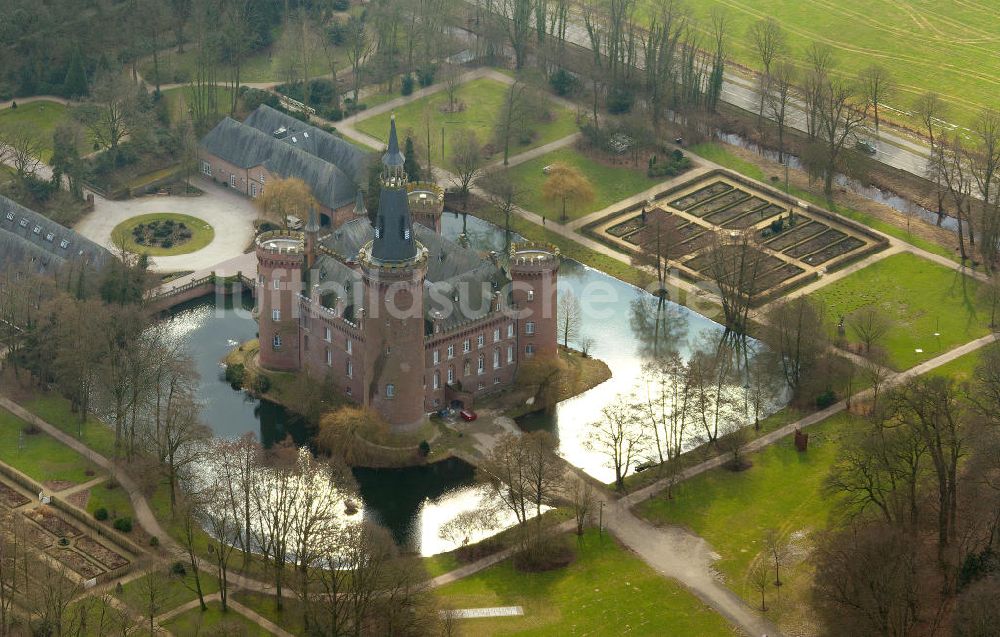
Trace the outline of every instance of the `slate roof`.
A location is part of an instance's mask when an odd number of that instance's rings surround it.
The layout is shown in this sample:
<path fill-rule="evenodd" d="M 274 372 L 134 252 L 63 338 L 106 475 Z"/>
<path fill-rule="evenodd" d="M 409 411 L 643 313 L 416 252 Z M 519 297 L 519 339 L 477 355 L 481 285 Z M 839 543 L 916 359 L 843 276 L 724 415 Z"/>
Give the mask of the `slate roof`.
<path fill-rule="evenodd" d="M 227 116 L 201 140 L 200 147 L 206 152 L 244 169 L 263 166 L 271 173 L 285 178 L 298 177 L 308 184 L 318 200 L 328 208 L 335 209 L 354 202 L 358 188 L 367 178 L 368 154 L 351 144 L 315 127 L 262 105 L 243 124 Z M 281 139 L 275 137 L 274 132 L 283 126 L 288 130 Z"/>
<path fill-rule="evenodd" d="M 448 330 L 488 314 L 493 293 L 509 281 L 502 269 L 476 251 L 445 238 L 420 224 L 413 224 L 415 238 L 427 249 L 427 272 L 424 289 L 424 308 L 426 317 L 430 319 L 434 311 L 445 311 L 446 315 L 441 320 L 442 328 Z M 360 248 L 373 238 L 373 229 L 367 219 L 354 219 L 335 230 L 322 241 L 324 245 L 344 260 L 356 260 Z M 346 288 L 361 280 L 358 272 L 337 259 L 327 255 L 317 260 L 321 281 L 334 281 Z M 450 299 L 451 303 L 441 304 L 438 299 Z M 459 301 L 453 302 L 457 292 Z"/>
<path fill-rule="evenodd" d="M 70 261 L 79 261 L 98 269 L 113 258 L 108 250 L 71 230 L 5 197 L 0 194 L 0 267 L 10 263 L 26 261 L 33 264 L 33 269 L 39 272 L 51 271 Z"/>

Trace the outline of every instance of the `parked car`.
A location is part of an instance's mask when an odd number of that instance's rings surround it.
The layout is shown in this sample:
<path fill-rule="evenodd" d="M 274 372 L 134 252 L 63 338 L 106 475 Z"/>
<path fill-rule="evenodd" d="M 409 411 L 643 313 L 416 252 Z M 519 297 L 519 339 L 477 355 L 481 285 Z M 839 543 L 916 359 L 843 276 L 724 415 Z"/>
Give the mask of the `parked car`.
<path fill-rule="evenodd" d="M 464 409 L 460 411 L 460 415 L 463 420 L 468 422 L 475 421 L 478 417 L 475 411 L 468 409 Z"/>
<path fill-rule="evenodd" d="M 860 151 L 866 154 L 871 155 L 875 155 L 877 152 L 876 146 L 870 141 L 862 139 L 859 139 L 856 144 L 856 148 Z"/>

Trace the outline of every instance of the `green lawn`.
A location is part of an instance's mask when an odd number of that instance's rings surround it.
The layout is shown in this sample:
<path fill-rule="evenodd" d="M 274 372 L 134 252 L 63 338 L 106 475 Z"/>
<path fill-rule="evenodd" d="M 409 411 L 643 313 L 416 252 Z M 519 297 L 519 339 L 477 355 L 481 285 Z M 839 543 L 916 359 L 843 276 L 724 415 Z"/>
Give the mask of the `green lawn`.
<path fill-rule="evenodd" d="M 449 166 L 452 138 L 458 130 L 465 128 L 475 131 L 481 144 L 488 144 L 493 140 L 495 127 L 508 89 L 507 85 L 492 79 L 482 78 L 463 84 L 457 92 L 456 100 L 465 104 L 465 109 L 456 113 L 443 113 L 440 108 L 447 105 L 448 97 L 444 90 L 406 104 L 395 112 L 399 133 L 404 136 L 410 134 L 419 145 L 426 145 L 426 132 L 423 122 L 423 114 L 426 107 L 431 114 L 430 141 L 432 163 L 440 166 L 442 159 L 442 130 L 444 130 L 444 156 Z M 577 131 L 573 113 L 553 103 L 551 107 L 551 121 L 532 124 L 535 134 L 530 144 L 511 143 L 511 155 L 560 139 Z M 354 126 L 359 130 L 384 142 L 388 139 L 390 113 L 386 112 L 360 121 Z M 502 159 L 502 147 L 493 156 L 494 160 Z M 426 163 L 426 157 L 420 156 L 421 164 Z"/>
<path fill-rule="evenodd" d="M 734 631 L 725 620 L 676 583 L 657 574 L 640 560 L 622 549 L 610 535 L 600 536 L 592 529 L 577 544 L 577 560 L 567 568 L 544 573 L 522 573 L 515 570 L 509 560 L 441 588 L 436 592 L 444 608 L 472 608 L 519 605 L 524 608 L 524 616 L 464 620 L 459 623 L 462 635 L 510 635 L 557 636 L 578 634 L 597 635 L 669 635 L 673 637 L 734 635 Z"/>
<path fill-rule="evenodd" d="M 5 462 L 38 481 L 63 480 L 79 484 L 90 480 L 94 476 L 86 476 L 86 471 L 99 472 L 99 468 L 66 446 L 44 433 L 21 434 L 27 423 L 8 411 L 0 409 L 0 461 Z"/>
<path fill-rule="evenodd" d="M 980 284 L 975 280 L 948 268 L 908 253 L 900 253 L 886 258 L 814 292 L 812 296 L 825 306 L 825 311 L 830 323 L 834 326 L 839 318 L 863 307 L 874 305 L 894 324 L 881 345 L 888 353 L 891 366 L 898 370 L 905 369 L 988 333 L 988 312 L 976 295 Z M 848 326 L 848 340 L 857 341 L 856 336 Z"/>
<path fill-rule="evenodd" d="M 164 212 L 156 212 L 132 217 L 117 225 L 112 231 L 112 237 L 120 236 L 124 237 L 127 249 L 136 253 L 144 253 L 154 256 L 175 255 L 191 253 L 201 249 L 210 244 L 214 237 L 215 232 L 211 225 L 197 218 L 183 214 Z M 132 232 L 139 224 L 147 224 L 157 221 L 162 222 L 171 220 L 178 224 L 184 224 L 192 233 L 192 237 L 182 243 L 176 244 L 169 248 L 139 244 L 135 242 Z"/>
<path fill-rule="evenodd" d="M 870 214 L 827 200 L 824 196 L 816 194 L 791 186 L 789 190 L 789 194 L 835 213 L 934 254 L 959 262 L 959 258 L 954 250 L 911 234 L 905 229 L 884 221 Z M 691 146 L 690 152 L 753 179 L 764 182 L 770 181 L 760 167 L 731 153 L 721 143 L 710 142 Z"/>
<path fill-rule="evenodd" d="M 566 213 L 569 220 L 575 219 L 605 208 L 623 199 L 648 189 L 661 182 L 663 178 L 652 179 L 646 176 L 643 164 L 637 169 L 630 163 L 611 166 L 592 159 L 576 149 L 567 147 L 559 149 L 513 167 L 511 171 L 515 182 L 519 184 L 523 192 L 520 204 L 525 209 L 542 214 L 549 220 L 559 220 L 562 213 L 562 202 L 545 200 L 541 190 L 547 178 L 543 170 L 545 166 L 561 163 L 576 169 L 591 183 L 595 196 L 590 202 L 580 206 L 567 205 Z"/>
<path fill-rule="evenodd" d="M 305 634 L 300 603 L 299 599 L 285 599 L 283 603 L 283 610 L 279 611 L 275 608 L 275 601 L 273 595 L 249 591 L 241 589 L 231 593 L 231 598 L 291 633 L 295 635 Z"/>
<path fill-rule="evenodd" d="M 271 48 L 252 53 L 245 61 L 240 71 L 240 83 L 280 82 L 286 74 L 281 69 L 282 64 L 280 56 L 272 54 Z M 192 80 L 196 73 L 197 49 L 192 46 L 185 49 L 184 53 L 170 52 L 160 55 L 159 61 L 162 84 L 186 83 Z M 310 77 L 317 77 L 330 74 L 330 69 L 322 55 L 314 55 L 309 63 Z M 150 86 L 154 85 L 155 74 L 153 61 L 151 57 L 144 60 L 140 68 L 143 77 Z M 343 72 L 348 63 L 345 49 L 337 53 L 338 69 Z M 231 79 L 231 70 L 224 66 L 217 69 L 220 82 Z"/>
<path fill-rule="evenodd" d="M 749 469 L 738 473 L 719 468 L 699 475 L 679 485 L 672 501 L 661 495 L 638 506 L 638 513 L 655 524 L 669 523 L 686 527 L 704 538 L 721 557 L 714 565 L 724 574 L 730 587 L 751 603 L 759 604 L 759 594 L 744 583 L 750 565 L 762 551 L 764 534 L 770 528 L 794 539 L 793 547 L 800 550 L 807 548 L 809 533 L 825 528 L 835 500 L 823 493 L 823 483 L 836 458 L 839 439 L 848 429 L 861 426 L 861 420 L 848 414 L 840 414 L 806 430 L 809 435 L 809 450 L 804 453 L 796 452 L 791 435 L 748 457 L 754 465 Z M 782 592 L 783 596 L 808 595 L 808 565 L 800 565 L 787 572 L 789 581 Z M 766 595 L 771 600 L 773 590 Z"/>
<path fill-rule="evenodd" d="M 58 103 L 49 101 L 37 101 L 19 105 L 16 109 L 8 108 L 0 111 L 0 135 L 17 131 L 23 131 L 32 135 L 37 141 L 40 147 L 40 159 L 47 162 L 51 159 L 53 144 L 53 133 L 58 123 L 66 114 L 66 107 Z"/>
<path fill-rule="evenodd" d="M 71 411 L 69 401 L 55 393 L 51 392 L 20 401 L 21 406 L 52 425 L 80 440 L 90 448 L 109 458 L 114 457 L 114 433 L 113 429 L 90 415 L 85 423 L 81 424 L 78 415 Z"/>
<path fill-rule="evenodd" d="M 946 377 L 951 378 L 960 383 L 971 380 L 982 359 L 982 348 L 963 355 L 950 362 L 939 367 L 929 372 L 930 375 Z"/>
<path fill-rule="evenodd" d="M 161 565 L 156 570 L 123 585 L 121 593 L 115 593 L 133 612 L 141 616 L 148 614 L 150 603 L 150 592 L 148 584 L 151 577 L 154 584 L 155 615 L 158 615 L 197 598 L 194 588 L 194 579 L 189 572 L 182 577 L 167 573 L 166 566 Z M 202 570 L 200 576 L 203 594 L 208 595 L 218 591 L 218 580 L 210 574 Z M 190 568 L 185 560 L 184 565 Z M 194 634 L 192 633 L 175 633 L 179 634 Z"/>
<path fill-rule="evenodd" d="M 193 101 L 193 88 L 185 86 L 166 90 L 162 93 L 171 122 L 178 122 L 186 115 L 190 108 L 189 104 Z M 232 93 L 232 89 L 227 86 L 218 86 L 214 88 L 219 118 L 221 120 L 223 114 L 229 114 Z"/>
<path fill-rule="evenodd" d="M 127 493 L 120 485 L 110 489 L 107 488 L 108 482 L 103 482 L 91 488 L 86 510 L 91 514 L 98 509 L 103 508 L 109 512 L 109 522 L 122 517 L 130 517 L 135 518 L 131 502 Z"/>
<path fill-rule="evenodd" d="M 206 611 L 196 608 L 185 612 L 165 623 L 164 627 L 170 630 L 174 635 L 225 634 L 238 635 L 248 637 L 270 637 L 272 633 L 232 609 L 224 613 L 219 602 L 210 602 Z"/>

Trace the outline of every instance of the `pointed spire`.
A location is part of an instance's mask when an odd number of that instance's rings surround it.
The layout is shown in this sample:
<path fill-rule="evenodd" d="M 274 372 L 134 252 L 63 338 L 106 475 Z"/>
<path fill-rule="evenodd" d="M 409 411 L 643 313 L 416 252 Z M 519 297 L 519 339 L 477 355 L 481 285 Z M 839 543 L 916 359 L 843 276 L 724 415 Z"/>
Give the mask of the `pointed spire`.
<path fill-rule="evenodd" d="M 383 165 L 387 167 L 399 167 L 403 166 L 405 159 L 403 155 L 400 151 L 397 135 L 395 119 L 394 113 L 391 117 L 389 140 L 387 150 L 382 159 Z"/>

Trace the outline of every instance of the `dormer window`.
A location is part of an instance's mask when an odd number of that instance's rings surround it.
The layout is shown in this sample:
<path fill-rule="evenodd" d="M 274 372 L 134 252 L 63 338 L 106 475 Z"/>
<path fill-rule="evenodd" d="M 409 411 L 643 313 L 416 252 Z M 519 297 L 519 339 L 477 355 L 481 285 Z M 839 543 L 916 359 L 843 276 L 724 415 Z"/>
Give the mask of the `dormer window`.
<path fill-rule="evenodd" d="M 15 218 L 15 216 L 13 212 L 7 212 L 6 217 L 8 221 L 13 221 Z"/>
<path fill-rule="evenodd" d="M 36 234 L 40 234 L 41 232 L 41 226 L 39 225 L 35 225 L 33 229 L 33 233 Z"/>
<path fill-rule="evenodd" d="M 407 227 L 404 231 L 404 240 L 409 240 L 410 238 L 410 229 L 408 228 Z"/>
<path fill-rule="evenodd" d="M 50 242 L 52 242 L 54 239 L 54 233 L 50 233 L 52 232 L 46 234 L 45 239 Z"/>
<path fill-rule="evenodd" d="M 27 227 L 28 223 L 28 222 L 27 218 L 21 218 L 19 222 L 20 227 Z"/>
<path fill-rule="evenodd" d="M 376 226 L 375 229 L 375 233 L 374 235 L 376 239 L 379 239 L 381 236 L 380 226 Z"/>
<path fill-rule="evenodd" d="M 69 244 L 69 241 L 64 239 L 60 243 L 60 248 L 64 249 L 68 248 Z"/>

